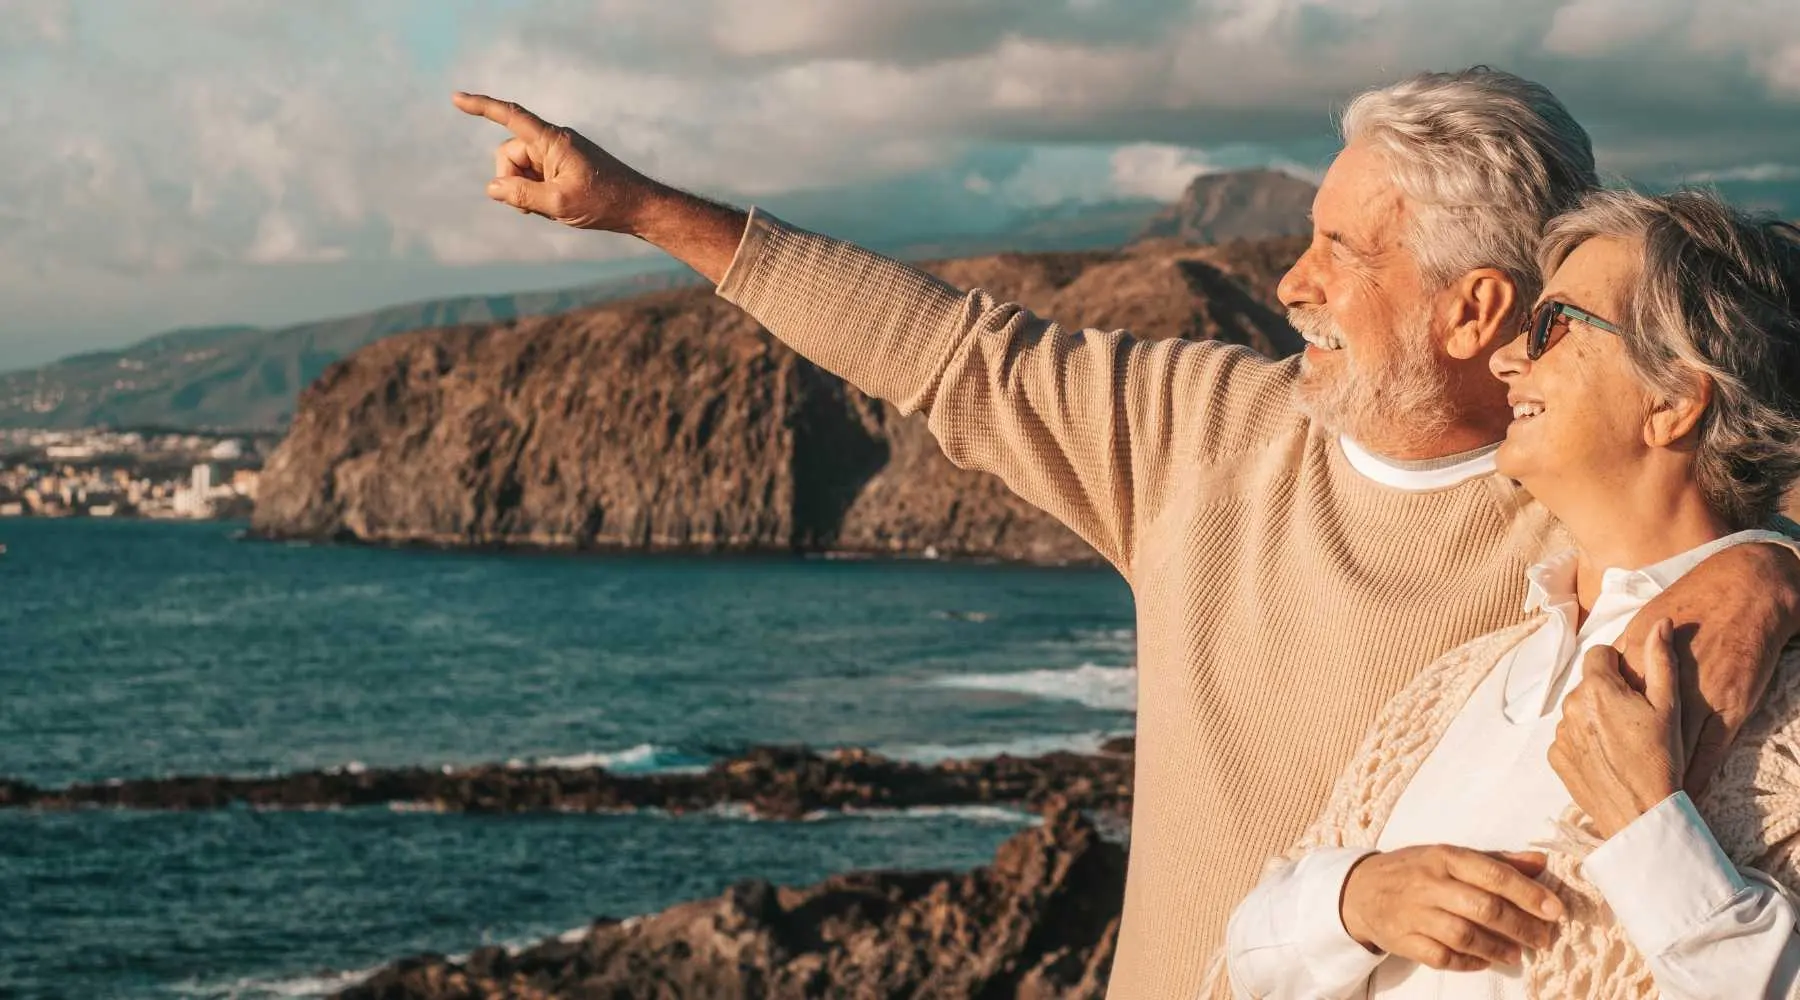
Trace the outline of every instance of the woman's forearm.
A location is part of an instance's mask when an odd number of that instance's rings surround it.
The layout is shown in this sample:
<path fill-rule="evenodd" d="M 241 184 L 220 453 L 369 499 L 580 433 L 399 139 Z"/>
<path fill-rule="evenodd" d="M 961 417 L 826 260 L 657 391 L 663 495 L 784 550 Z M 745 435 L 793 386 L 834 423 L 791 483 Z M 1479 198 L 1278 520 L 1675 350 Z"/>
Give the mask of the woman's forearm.
<path fill-rule="evenodd" d="M 1775 879 L 1731 863 L 1685 793 L 1677 793 L 1601 844 L 1584 863 L 1584 873 L 1601 893 L 1634 946 L 1643 955 L 1664 1000 L 1705 1000 L 1752 997 L 1788 997 L 1800 990 L 1800 935 L 1796 934 L 1796 905 Z"/>
<path fill-rule="evenodd" d="M 1348 872 L 1369 851 L 1356 849 L 1323 849 L 1308 853 L 1295 863 L 1270 872 L 1234 911 L 1228 925 L 1226 963 L 1234 997 L 1241 999 L 1304 1000 L 1356 997 L 1384 956 L 1368 951 L 1344 930 L 1339 914 L 1339 902 Z"/>

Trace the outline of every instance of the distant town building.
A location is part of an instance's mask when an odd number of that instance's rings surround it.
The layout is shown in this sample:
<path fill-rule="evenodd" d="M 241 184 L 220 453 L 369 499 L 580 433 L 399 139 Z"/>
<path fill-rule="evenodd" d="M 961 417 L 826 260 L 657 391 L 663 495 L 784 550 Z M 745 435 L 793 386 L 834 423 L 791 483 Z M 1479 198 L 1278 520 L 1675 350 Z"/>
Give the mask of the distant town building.
<path fill-rule="evenodd" d="M 259 471 L 250 469 L 238 469 L 233 472 L 230 486 L 238 495 L 252 499 L 256 498 L 259 479 Z"/>
<path fill-rule="evenodd" d="M 0 428 L 0 517 L 36 516 L 155 517 L 248 517 L 256 494 L 260 456 L 272 442 L 257 437 L 131 432 L 97 429 L 68 431 Z"/>
<path fill-rule="evenodd" d="M 243 443 L 236 439 L 226 439 L 219 442 L 210 449 L 209 454 L 211 458 L 220 461 L 234 461 L 240 459 L 244 453 Z"/>

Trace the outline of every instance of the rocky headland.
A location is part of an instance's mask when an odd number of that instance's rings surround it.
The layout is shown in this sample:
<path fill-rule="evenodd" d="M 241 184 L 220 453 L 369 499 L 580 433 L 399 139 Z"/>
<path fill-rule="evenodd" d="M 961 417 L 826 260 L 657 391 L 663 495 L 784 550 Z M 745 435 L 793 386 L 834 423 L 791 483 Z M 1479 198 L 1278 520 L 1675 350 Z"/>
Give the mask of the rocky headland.
<path fill-rule="evenodd" d="M 996 478 L 951 466 L 918 416 L 906 417 L 805 361 L 709 289 L 660 293 L 553 316 L 413 332 L 382 340 L 333 365 L 303 394 L 289 435 L 265 467 L 252 530 L 260 536 L 396 544 L 529 546 L 568 549 L 727 552 L 823 552 L 992 558 L 1047 563 L 1090 562 L 1096 555 L 1066 528 L 1012 495 Z M 1299 238 L 1209 247 L 1158 244 L 1118 251 L 1001 255 L 942 262 L 930 268 L 958 287 L 982 287 L 1068 324 L 1129 329 L 1140 336 L 1226 340 L 1282 356 L 1302 345 L 1277 309 L 1274 284 L 1305 246 Z"/>
<path fill-rule="evenodd" d="M 590 927 L 516 951 L 485 947 L 460 960 L 427 954 L 398 961 L 336 995 L 342 1000 L 519 1000 L 623 998 L 674 1000 L 678 998 L 955 997 L 1019 1000 L 1098 1000 L 1103 996 L 1116 942 L 1126 860 L 1124 848 L 1103 838 L 1077 810 L 1053 801 L 1041 826 L 1022 832 L 1002 845 L 992 864 L 970 871 L 863 872 L 839 875 L 807 888 L 778 887 L 763 881 L 741 882 L 717 898 L 681 904 L 654 915 L 624 920 L 600 917 Z"/>

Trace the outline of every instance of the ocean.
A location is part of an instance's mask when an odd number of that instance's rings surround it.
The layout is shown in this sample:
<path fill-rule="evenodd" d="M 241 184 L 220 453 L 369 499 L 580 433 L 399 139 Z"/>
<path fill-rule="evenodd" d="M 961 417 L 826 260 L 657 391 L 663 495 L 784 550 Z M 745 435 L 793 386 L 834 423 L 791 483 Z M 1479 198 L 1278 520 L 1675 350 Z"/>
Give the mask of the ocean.
<path fill-rule="evenodd" d="M 1112 571 L 906 561 L 596 556 L 380 549 L 241 541 L 236 523 L 0 520 L 0 776 L 46 784 L 193 773 L 270 774 L 311 768 L 524 762 L 635 771 L 693 768 L 758 743 L 864 746 L 917 761 L 1091 747 L 1132 727 L 1131 595 Z M 164 813 L 0 811 L 0 997 L 316 997 L 391 959 L 423 951 L 460 954 L 486 944 L 514 944 L 716 893 L 747 876 L 803 884 L 851 868 L 968 868 L 1032 819 L 994 807 L 756 822 L 734 815 L 451 815 L 386 809 Z"/>

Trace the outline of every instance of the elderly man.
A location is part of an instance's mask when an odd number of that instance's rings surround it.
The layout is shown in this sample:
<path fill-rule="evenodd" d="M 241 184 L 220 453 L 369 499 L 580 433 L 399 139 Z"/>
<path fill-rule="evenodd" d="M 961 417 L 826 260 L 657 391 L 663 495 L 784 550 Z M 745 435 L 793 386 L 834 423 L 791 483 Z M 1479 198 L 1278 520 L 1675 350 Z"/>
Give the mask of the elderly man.
<path fill-rule="evenodd" d="M 1508 74 L 1483 69 L 1421 76 L 1358 97 L 1342 122 L 1346 141 L 1314 201 L 1314 241 L 1280 286 L 1307 346 L 1303 357 L 1274 361 L 1234 346 L 1068 329 L 858 248 L 678 192 L 636 173 L 579 135 L 488 97 L 457 94 L 457 107 L 508 126 L 489 197 L 572 226 L 635 234 L 687 263 L 804 356 L 908 412 L 923 412 L 947 455 L 959 465 L 988 470 L 1087 539 L 1130 582 L 1137 604 L 1139 692 L 1136 792 L 1127 895 L 1110 990 L 1112 997 L 1192 997 L 1233 905 L 1255 881 L 1264 858 L 1289 844 L 1319 807 L 1376 711 L 1426 664 L 1467 639 L 1521 619 L 1525 576 L 1553 525 L 1539 505 L 1494 472 L 1493 451 L 1510 421 L 1503 386 L 1488 373 L 1488 357 L 1514 334 L 1538 290 L 1534 255 L 1542 224 L 1596 183 L 1589 138 L 1548 90 Z M 1782 546 L 1750 545 L 1719 555 L 1671 589 L 1640 621 L 1666 616 L 1699 627 L 1691 646 L 1706 701 L 1689 725 L 1690 741 L 1733 733 L 1764 687 L 1775 653 L 1800 625 L 1800 561 Z M 1476 907 L 1522 874 L 1472 851 L 1462 870 Z"/>

